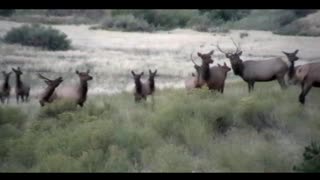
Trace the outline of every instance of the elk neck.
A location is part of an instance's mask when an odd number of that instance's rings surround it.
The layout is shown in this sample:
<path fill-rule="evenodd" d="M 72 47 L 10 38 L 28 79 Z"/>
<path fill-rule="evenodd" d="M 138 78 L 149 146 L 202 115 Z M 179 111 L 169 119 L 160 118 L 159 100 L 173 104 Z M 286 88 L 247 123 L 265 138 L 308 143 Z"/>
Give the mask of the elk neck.
<path fill-rule="evenodd" d="M 244 61 L 240 60 L 235 63 L 231 63 L 232 68 L 234 72 L 234 74 L 242 77 L 243 76 L 244 66 L 243 62 Z"/>
<path fill-rule="evenodd" d="M 155 83 L 153 78 L 149 78 L 149 85 L 151 92 L 154 92 L 155 88 Z"/>
<path fill-rule="evenodd" d="M 88 85 L 87 81 L 80 80 L 80 95 L 81 99 L 82 99 L 86 98 L 88 89 Z"/>
<path fill-rule="evenodd" d="M 22 88 L 23 83 L 22 83 L 20 75 L 16 75 L 16 84 L 17 88 Z"/>
<path fill-rule="evenodd" d="M 52 95 L 55 89 L 56 88 L 50 87 L 49 86 L 46 90 L 46 93 L 44 97 L 43 98 L 44 101 L 49 101 L 49 99 Z"/>
<path fill-rule="evenodd" d="M 3 87 L 5 89 L 9 89 L 10 88 L 9 81 L 9 77 L 6 77 L 4 82 Z"/>
<path fill-rule="evenodd" d="M 290 61 L 289 71 L 289 75 L 288 73 L 290 79 L 292 79 L 294 75 L 295 71 L 295 62 L 294 61 Z"/>
<path fill-rule="evenodd" d="M 142 92 L 142 84 L 140 78 L 139 80 L 135 80 L 135 85 L 136 93 L 141 94 Z"/>
<path fill-rule="evenodd" d="M 201 71 L 200 69 L 201 77 L 202 79 L 206 81 L 208 81 L 210 78 L 210 68 L 209 64 L 205 63 L 204 62 L 201 66 Z"/>

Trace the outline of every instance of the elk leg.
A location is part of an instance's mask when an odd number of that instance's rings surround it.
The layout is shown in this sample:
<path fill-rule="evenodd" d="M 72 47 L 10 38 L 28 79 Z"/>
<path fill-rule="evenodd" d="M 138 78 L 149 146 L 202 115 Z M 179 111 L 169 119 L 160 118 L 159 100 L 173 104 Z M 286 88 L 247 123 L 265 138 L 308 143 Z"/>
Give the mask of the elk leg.
<path fill-rule="evenodd" d="M 252 90 L 253 92 L 254 86 L 254 82 L 248 82 L 249 94 Z"/>
<path fill-rule="evenodd" d="M 283 77 L 277 79 L 280 86 L 282 90 L 286 89 L 287 87 L 285 81 Z"/>
<path fill-rule="evenodd" d="M 7 97 L 7 104 L 9 104 L 9 101 L 10 97 Z"/>
<path fill-rule="evenodd" d="M 16 99 L 18 105 L 19 102 L 19 95 L 16 95 Z"/>
<path fill-rule="evenodd" d="M 305 85 L 305 83 L 302 87 L 302 91 L 300 95 L 299 96 L 299 102 L 304 105 L 305 103 L 305 98 L 307 94 L 308 94 L 312 87 L 312 84 L 308 83 L 308 84 Z"/>

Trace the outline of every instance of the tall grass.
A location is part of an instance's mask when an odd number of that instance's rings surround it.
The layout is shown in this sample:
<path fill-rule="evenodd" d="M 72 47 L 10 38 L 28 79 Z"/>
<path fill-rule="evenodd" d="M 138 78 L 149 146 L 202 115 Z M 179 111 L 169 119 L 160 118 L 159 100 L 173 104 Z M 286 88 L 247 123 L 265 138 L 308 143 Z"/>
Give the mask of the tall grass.
<path fill-rule="evenodd" d="M 39 114 L 33 117 L 13 115 L 13 110 L 5 108 L 1 110 L 1 117 L 9 117 L 8 121 L 2 121 L 0 129 L 7 134 L 1 137 L 1 156 L 0 171 L 5 172 L 142 172 L 271 172 L 293 171 L 293 166 L 302 162 L 303 148 L 320 135 L 320 121 L 316 114 L 317 110 L 316 106 L 319 96 L 316 92 L 309 94 L 307 106 L 300 106 L 297 99 L 298 89 L 293 87 L 285 91 L 281 91 L 277 84 L 271 83 L 257 86 L 254 93 L 248 94 L 245 84 L 227 84 L 225 95 L 212 93 L 205 89 L 188 93 L 183 90 L 175 90 L 169 89 L 157 92 L 155 99 L 155 105 L 153 109 L 149 100 L 145 103 L 137 104 L 133 101 L 132 94 L 124 93 L 112 96 L 101 96 L 91 97 L 84 108 L 70 108 L 69 104 L 63 105 L 58 102 L 43 108 L 35 108 L 33 114 Z M 15 129 L 20 123 L 20 129 Z M 14 111 L 20 111 L 17 107 Z"/>

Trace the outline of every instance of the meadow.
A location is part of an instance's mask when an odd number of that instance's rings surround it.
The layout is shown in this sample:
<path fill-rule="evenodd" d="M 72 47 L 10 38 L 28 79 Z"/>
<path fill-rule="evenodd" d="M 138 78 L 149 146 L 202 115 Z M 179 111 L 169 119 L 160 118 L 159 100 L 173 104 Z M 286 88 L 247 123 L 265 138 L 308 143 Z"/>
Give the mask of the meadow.
<path fill-rule="evenodd" d="M 257 83 L 255 91 L 248 95 L 246 83 L 229 71 L 224 94 L 212 93 L 205 89 L 189 92 L 184 89 L 184 80 L 194 71 L 190 58 L 190 53 L 207 52 L 215 48 L 215 44 L 219 42 L 221 47 L 232 50 L 234 48 L 230 36 L 240 43 L 244 53 L 242 59 L 266 59 L 277 56 L 283 56 L 282 51 L 292 51 L 300 49 L 298 65 L 319 59 L 320 37 L 288 36 L 275 35 L 268 31 L 232 30 L 226 33 L 197 32 L 189 29 L 179 29 L 148 33 L 93 30 L 87 25 L 52 25 L 65 33 L 72 41 L 72 49 L 67 51 L 47 51 L 32 47 L 13 45 L 0 42 L 0 58 L 1 70 L 10 71 L 12 67 L 20 66 L 24 74 L 21 78 L 32 85 L 30 103 L 17 105 L 12 95 L 9 105 L 0 105 L 0 172 L 7 172 L 284 172 L 293 172 L 293 166 L 302 162 L 304 147 L 319 139 L 320 121 L 317 115 L 319 95 L 318 89 L 313 89 L 307 97 L 305 107 L 298 103 L 299 86 L 292 86 L 283 92 L 277 83 Z M 57 102 L 41 109 L 37 99 L 45 84 L 37 76 L 38 72 L 50 77 L 63 76 L 65 80 L 62 84 L 79 82 L 74 70 L 84 71 L 89 68 L 94 79 L 89 84 L 88 100 L 83 108 L 73 106 L 67 102 Z M 151 102 L 136 104 L 132 94 L 133 82 L 130 70 L 143 71 L 147 74 L 148 69 L 158 69 L 159 75 L 156 79 L 155 105 L 151 107 Z M 0 21 L 0 37 L 13 27 L 19 27 L 22 23 L 7 21 Z M 214 51 L 214 65 L 225 62 L 231 65 L 219 51 Z M 240 39 L 240 32 L 247 32 L 250 36 Z M 16 78 L 12 76 L 10 81 L 13 86 Z"/>

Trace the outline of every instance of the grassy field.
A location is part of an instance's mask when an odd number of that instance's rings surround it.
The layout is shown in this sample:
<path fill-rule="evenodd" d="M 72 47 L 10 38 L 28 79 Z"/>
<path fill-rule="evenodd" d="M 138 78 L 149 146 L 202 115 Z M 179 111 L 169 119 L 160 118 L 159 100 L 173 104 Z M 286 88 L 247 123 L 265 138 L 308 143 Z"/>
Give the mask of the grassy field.
<path fill-rule="evenodd" d="M 320 134 L 320 119 L 316 115 L 318 108 L 319 93 L 313 91 L 307 99 L 307 105 L 303 107 L 297 101 L 298 88 L 292 87 L 282 92 L 276 83 L 257 84 L 256 92 L 248 96 L 246 84 L 242 83 L 229 83 L 224 95 L 209 92 L 205 89 L 189 93 L 183 90 L 165 89 L 157 92 L 155 96 L 155 104 L 153 108 L 150 101 L 140 104 L 134 104 L 132 94 L 127 93 L 91 97 L 83 109 L 75 108 L 68 103 L 58 102 L 41 109 L 38 104 L 27 104 L 21 107 L 0 107 L 1 125 L 1 134 L 0 171 L 5 172 L 77 172 L 81 171 L 90 172 L 237 172 L 291 172 L 294 165 L 302 161 L 303 148 L 312 141 L 318 139 Z"/>
<path fill-rule="evenodd" d="M 10 45 L 0 42 L 0 69 L 9 71 L 13 67 L 20 66 L 24 72 L 23 80 L 31 85 L 31 101 L 27 104 L 16 104 L 13 95 L 9 105 L 0 105 L 0 172 L 127 172 L 269 172 L 292 171 L 293 166 L 301 162 L 304 147 L 314 140 L 319 140 L 320 121 L 317 115 L 320 95 L 314 88 L 307 97 L 307 103 L 304 107 L 298 103 L 299 87 L 292 86 L 287 91 L 281 91 L 278 83 L 258 83 L 254 93 L 249 95 L 247 91 L 247 85 L 229 72 L 224 95 L 211 93 L 204 89 L 188 94 L 183 88 L 183 80 L 194 70 L 189 57 L 192 52 L 206 52 L 212 49 L 217 42 L 225 49 L 234 49 L 230 37 L 240 42 L 244 52 L 243 59 L 265 59 L 282 55 L 281 51 L 293 51 L 300 48 L 298 64 L 319 59 L 320 37 L 282 36 L 263 31 L 244 31 L 249 33 L 248 37 L 242 39 L 238 37 L 242 31 L 232 31 L 228 33 L 201 33 L 186 29 L 180 29 L 150 33 L 131 33 L 97 30 L 89 30 L 90 26 L 82 25 L 56 25 L 52 26 L 66 33 L 72 41 L 72 49 L 67 51 L 45 51 L 35 48 L 16 45 Z M 49 77 L 64 76 L 64 84 L 77 82 L 76 69 L 83 71 L 90 68 L 94 79 L 90 84 L 88 101 L 83 109 L 75 108 L 66 102 L 59 102 L 41 109 L 36 98 L 44 87 L 44 83 L 35 76 L 39 71 Z M 152 109 L 151 102 L 135 104 L 132 96 L 133 81 L 130 73 L 130 69 L 147 72 L 149 68 L 158 70 L 159 76 L 156 80 L 157 91 L 155 97 L 155 105 Z M 0 21 L 0 35 L 1 37 L 11 28 L 22 24 L 6 21 Z M 216 51 L 214 57 L 217 63 L 229 62 L 220 52 Z M 16 78 L 12 77 L 11 82 L 12 86 Z"/>

